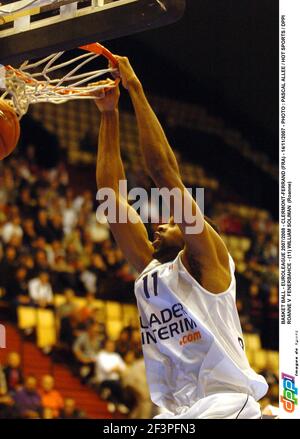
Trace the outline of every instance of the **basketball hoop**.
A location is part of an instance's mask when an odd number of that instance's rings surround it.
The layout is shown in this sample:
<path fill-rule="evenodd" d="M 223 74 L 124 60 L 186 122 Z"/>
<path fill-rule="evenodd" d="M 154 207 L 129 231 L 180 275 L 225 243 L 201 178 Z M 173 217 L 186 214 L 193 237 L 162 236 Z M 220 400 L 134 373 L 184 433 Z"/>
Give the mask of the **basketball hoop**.
<path fill-rule="evenodd" d="M 52 54 L 42 59 L 31 64 L 29 61 L 25 61 L 18 69 L 8 65 L 0 67 L 0 89 L 6 89 L 0 98 L 10 101 L 20 119 L 28 110 L 30 104 L 45 102 L 49 102 L 55 104 L 61 104 L 73 99 L 94 99 L 93 93 L 100 90 L 105 91 L 114 87 L 119 83 L 119 77 L 108 83 L 98 80 L 108 74 L 116 74 L 118 65 L 117 61 L 110 51 L 98 43 L 89 44 L 78 48 L 85 52 L 69 60 L 58 63 L 65 51 Z M 93 60 L 103 55 L 109 62 L 109 67 L 104 69 L 89 71 L 79 71 L 85 66 Z M 68 67 L 72 68 L 66 73 L 59 78 L 52 77 L 53 72 L 57 72 Z"/>

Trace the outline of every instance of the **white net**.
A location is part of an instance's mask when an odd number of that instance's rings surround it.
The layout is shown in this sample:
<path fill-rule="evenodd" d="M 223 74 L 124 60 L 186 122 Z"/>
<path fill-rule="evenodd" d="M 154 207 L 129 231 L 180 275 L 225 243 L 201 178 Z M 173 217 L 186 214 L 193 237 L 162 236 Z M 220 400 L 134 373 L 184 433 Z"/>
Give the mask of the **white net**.
<path fill-rule="evenodd" d="M 55 104 L 61 104 L 67 101 L 75 99 L 94 99 L 93 93 L 116 86 L 116 81 L 106 80 L 105 75 L 117 73 L 117 69 L 112 67 L 105 68 L 99 70 L 85 71 L 87 64 L 100 56 L 100 54 L 88 51 L 66 61 L 59 62 L 65 52 L 59 52 L 33 63 L 26 61 L 17 69 L 10 66 L 5 66 L 0 69 L 0 88 L 5 89 L 0 98 L 11 101 L 20 119 L 26 113 L 30 104 L 45 102 L 49 102 Z M 98 92 L 96 97 L 101 97 Z M 69 71 L 65 72 L 68 67 Z"/>

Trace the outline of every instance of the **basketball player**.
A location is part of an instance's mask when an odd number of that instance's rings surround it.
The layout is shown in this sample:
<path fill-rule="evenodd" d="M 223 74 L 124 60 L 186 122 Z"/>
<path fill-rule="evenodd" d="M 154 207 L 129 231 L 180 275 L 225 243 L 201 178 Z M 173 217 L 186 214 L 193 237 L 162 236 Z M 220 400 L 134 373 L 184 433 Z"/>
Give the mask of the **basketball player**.
<path fill-rule="evenodd" d="M 194 219 L 203 225 L 198 233 L 190 233 L 190 224 L 184 218 L 180 223 L 175 222 L 174 210 L 176 206 L 175 200 L 171 208 L 171 217 L 169 223 L 158 226 L 153 243 L 149 241 L 145 227 L 138 215 L 119 191 L 119 180 L 126 180 L 120 152 L 119 139 L 118 87 L 106 93 L 105 98 L 94 100 L 102 114 L 100 130 L 96 177 L 98 188 L 109 187 L 115 191 L 117 206 L 135 220 L 110 224 L 113 235 L 128 260 L 140 273 L 135 283 L 135 293 L 140 316 L 142 342 L 148 382 L 153 402 L 165 410 L 157 417 L 178 419 L 205 418 L 246 418 L 253 419 L 261 417 L 260 407 L 257 401 L 266 394 L 268 386 L 263 377 L 257 374 L 250 368 L 245 352 L 241 327 L 235 303 L 236 289 L 233 260 L 220 236 L 204 218 L 197 204 L 185 190 L 180 174 L 178 164 L 162 128 L 145 95 L 141 84 L 127 58 L 117 56 L 122 84 L 128 91 L 134 107 L 138 125 L 140 146 L 146 165 L 146 170 L 158 188 L 179 188 L 181 200 L 188 199 L 192 204 Z"/>

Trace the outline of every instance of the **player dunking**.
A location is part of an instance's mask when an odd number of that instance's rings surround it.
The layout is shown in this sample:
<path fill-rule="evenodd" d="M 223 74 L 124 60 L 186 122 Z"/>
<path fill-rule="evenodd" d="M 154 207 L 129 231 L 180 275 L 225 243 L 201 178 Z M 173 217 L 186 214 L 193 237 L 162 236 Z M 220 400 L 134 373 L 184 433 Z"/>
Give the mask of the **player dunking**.
<path fill-rule="evenodd" d="M 99 145 L 96 171 L 98 188 L 109 187 L 115 191 L 118 208 L 128 213 L 135 221 L 110 224 L 113 235 L 128 261 L 141 273 L 135 284 L 135 293 L 140 316 L 143 350 L 147 373 L 147 378 L 153 402 L 167 411 L 157 417 L 184 419 L 189 418 L 261 418 L 261 411 L 257 401 L 267 393 L 267 384 L 263 377 L 257 374 L 251 369 L 245 353 L 241 327 L 235 303 L 236 289 L 233 260 L 220 236 L 203 216 L 197 204 L 185 190 L 180 174 L 177 161 L 160 124 L 146 98 L 141 84 L 127 58 L 117 57 L 122 84 L 128 91 L 133 104 L 137 120 L 140 146 L 146 165 L 146 170 L 158 188 L 179 189 L 182 199 L 189 196 L 195 218 L 203 223 L 202 232 L 192 234 L 187 232 L 189 225 L 184 219 L 177 225 L 173 216 L 175 203 L 171 208 L 172 216 L 168 224 L 159 225 L 153 243 L 149 241 L 145 227 L 137 213 L 127 202 L 126 198 L 119 193 L 119 180 L 126 180 L 119 147 L 119 119 L 118 110 L 119 88 L 107 92 L 104 99 L 95 100 L 102 114 L 99 138 Z"/>

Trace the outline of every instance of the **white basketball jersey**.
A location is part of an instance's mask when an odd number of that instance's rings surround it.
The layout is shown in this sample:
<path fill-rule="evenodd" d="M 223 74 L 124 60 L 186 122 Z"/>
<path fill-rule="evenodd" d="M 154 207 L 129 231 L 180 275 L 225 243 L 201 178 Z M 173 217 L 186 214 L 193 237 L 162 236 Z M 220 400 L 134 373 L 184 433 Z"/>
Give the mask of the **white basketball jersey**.
<path fill-rule="evenodd" d="M 212 394 L 236 392 L 251 395 L 256 401 L 264 396 L 268 388 L 265 379 L 252 370 L 246 357 L 241 327 L 236 306 L 236 286 L 234 274 L 234 263 L 230 255 L 231 284 L 225 292 L 218 294 L 211 293 L 201 286 L 189 273 L 181 262 L 181 251 L 174 261 L 162 264 L 156 260 L 152 260 L 135 282 L 135 293 L 140 315 L 141 335 L 149 388 L 153 402 L 173 413 L 177 412 L 180 407 L 190 407 L 198 400 Z"/>

